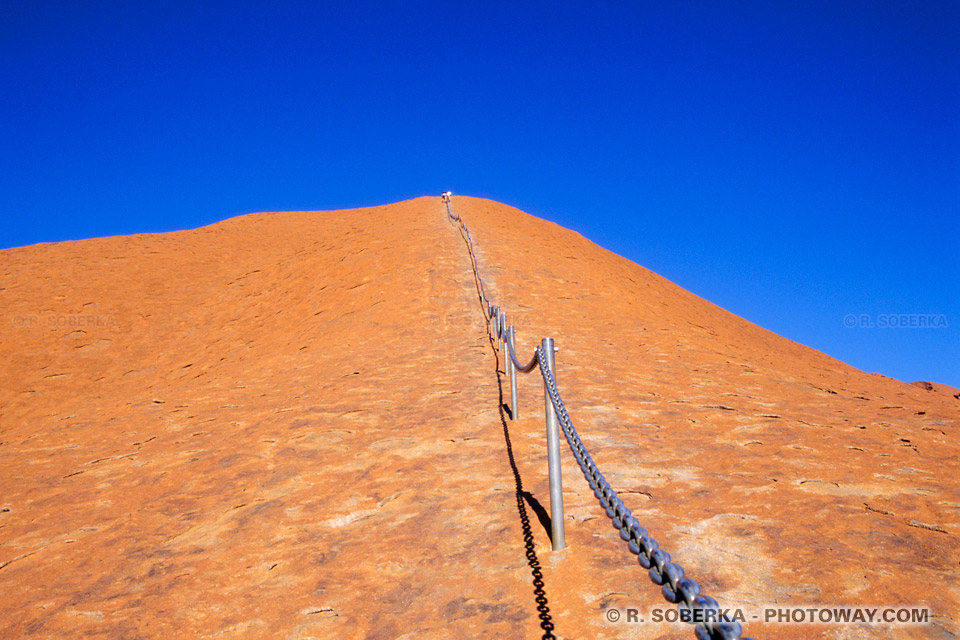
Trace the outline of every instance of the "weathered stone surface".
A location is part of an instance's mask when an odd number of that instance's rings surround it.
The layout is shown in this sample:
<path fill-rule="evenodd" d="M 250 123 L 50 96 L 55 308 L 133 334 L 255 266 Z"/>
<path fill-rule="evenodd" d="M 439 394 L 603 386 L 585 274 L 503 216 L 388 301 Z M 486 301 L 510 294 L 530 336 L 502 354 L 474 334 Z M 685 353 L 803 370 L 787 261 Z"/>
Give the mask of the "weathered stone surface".
<path fill-rule="evenodd" d="M 497 359 L 487 339 L 465 247 L 437 197 L 354 211 L 254 214 L 192 231 L 40 245 L 0 252 L 0 605 L 0 638 L 310 638 L 541 637 L 538 594 L 559 637 L 690 638 L 689 626 L 605 622 L 607 609 L 666 607 L 666 603 L 627 550 L 565 452 L 566 551 L 553 553 L 540 515 L 548 508 L 541 389 L 534 374 L 521 380 L 521 421 L 503 423 Z M 749 635 L 786 638 L 957 637 L 960 596 L 958 402 L 952 396 L 863 372 L 750 324 L 566 230 L 491 201 L 453 198 L 474 234 L 488 288 L 518 327 L 518 349 L 525 355 L 547 334 L 558 340 L 558 382 L 578 428 L 610 482 L 662 546 L 724 606 L 847 604 L 930 605 L 934 621 L 926 627 L 776 627 L 747 622 Z"/>
<path fill-rule="evenodd" d="M 945 384 L 926 381 L 918 381 L 911 383 L 914 385 L 929 391 L 948 395 L 956 399 L 960 399 L 960 389 Z"/>

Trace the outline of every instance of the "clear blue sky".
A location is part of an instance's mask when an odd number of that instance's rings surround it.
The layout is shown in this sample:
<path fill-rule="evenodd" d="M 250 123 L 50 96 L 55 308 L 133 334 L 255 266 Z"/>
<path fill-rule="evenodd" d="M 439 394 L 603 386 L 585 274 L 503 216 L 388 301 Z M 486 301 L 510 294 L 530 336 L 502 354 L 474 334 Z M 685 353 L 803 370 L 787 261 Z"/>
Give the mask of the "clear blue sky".
<path fill-rule="evenodd" d="M 909 381 L 923 379 L 960 384 L 960 2 L 782 2 L 464 3 L 378 2 L 79 2 L 8 0 L 0 4 L 0 247 L 108 235 L 190 228 L 252 211 L 343 208 L 386 203 L 445 190 L 496 199 L 562 224 L 751 321 L 859 367 Z M 947 328 L 844 327 L 849 314 L 876 322 L 882 314 L 932 314 L 947 321 Z"/>

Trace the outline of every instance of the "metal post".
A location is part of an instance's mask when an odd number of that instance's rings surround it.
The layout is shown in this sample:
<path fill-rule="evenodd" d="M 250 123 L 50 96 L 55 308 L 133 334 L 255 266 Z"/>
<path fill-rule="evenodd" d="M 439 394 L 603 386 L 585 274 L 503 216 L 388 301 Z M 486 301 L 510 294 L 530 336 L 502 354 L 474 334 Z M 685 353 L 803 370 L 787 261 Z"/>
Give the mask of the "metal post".
<path fill-rule="evenodd" d="M 499 333 L 498 347 L 502 355 L 503 353 L 504 341 L 506 329 L 506 313 L 501 311 L 499 315 Z"/>
<path fill-rule="evenodd" d="M 511 390 L 511 416 L 512 420 L 518 420 L 518 391 L 517 384 L 518 372 L 510 355 L 511 350 L 515 353 L 516 349 L 515 344 L 515 327 L 509 326 L 508 333 L 509 347 L 506 354 L 507 360 L 507 365 L 509 369 Z"/>
<path fill-rule="evenodd" d="M 544 389 L 548 456 L 552 537 L 552 547 L 554 551 L 562 550 L 565 546 L 561 466 L 558 423 L 555 411 L 546 385 Z M 546 362 L 541 362 L 539 366 L 547 366 L 556 381 L 556 371 L 554 349 L 554 342 L 552 338 L 543 338 L 541 346 Z"/>

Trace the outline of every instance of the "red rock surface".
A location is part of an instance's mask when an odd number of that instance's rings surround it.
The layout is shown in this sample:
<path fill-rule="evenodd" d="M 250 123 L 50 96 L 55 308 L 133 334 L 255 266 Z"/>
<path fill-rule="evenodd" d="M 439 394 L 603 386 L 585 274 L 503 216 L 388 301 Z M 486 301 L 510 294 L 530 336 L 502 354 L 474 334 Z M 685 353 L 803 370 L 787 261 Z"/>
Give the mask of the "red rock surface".
<path fill-rule="evenodd" d="M 610 609 L 666 607 L 665 602 L 617 535 L 564 450 L 567 550 L 553 553 L 536 509 L 548 508 L 541 387 L 535 373 L 521 380 L 520 421 L 502 421 L 499 363 L 485 332 L 466 249 L 437 197 L 354 211 L 254 214 L 191 231 L 39 245 L 0 251 L 0 594 L 0 638 L 364 638 L 541 637 L 533 573 L 540 567 L 549 619 L 559 638 L 691 638 L 689 626 L 605 622 Z M 918 628 L 745 625 L 747 634 L 765 638 L 947 638 L 960 636 L 960 490 L 957 401 L 948 395 L 865 373 L 750 324 L 567 230 L 488 200 L 453 198 L 474 236 L 489 292 L 507 309 L 525 357 L 543 335 L 557 339 L 558 383 L 578 428 L 609 481 L 664 548 L 722 605 L 754 611 L 763 605 L 919 605 L 932 607 L 932 623 Z"/>
<path fill-rule="evenodd" d="M 911 384 L 915 385 L 928 391 L 944 394 L 956 399 L 960 399 L 960 389 L 949 385 L 926 381 L 918 381 Z"/>

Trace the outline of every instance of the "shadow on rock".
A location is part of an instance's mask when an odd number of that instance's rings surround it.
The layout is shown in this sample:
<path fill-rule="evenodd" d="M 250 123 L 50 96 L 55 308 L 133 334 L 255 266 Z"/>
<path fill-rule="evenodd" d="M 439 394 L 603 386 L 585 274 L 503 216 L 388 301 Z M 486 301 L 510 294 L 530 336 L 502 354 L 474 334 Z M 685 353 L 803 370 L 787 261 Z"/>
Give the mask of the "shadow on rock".
<path fill-rule="evenodd" d="M 533 495 L 523 489 L 522 480 L 514 457 L 507 419 L 507 415 L 503 400 L 503 388 L 498 356 L 497 367 L 497 375 L 500 398 L 500 418 L 508 457 L 514 478 L 517 508 L 522 528 L 526 556 L 533 580 L 535 599 L 540 620 L 540 626 L 544 632 L 542 640 L 555 640 L 556 636 L 553 633 L 555 627 L 549 610 L 542 570 L 535 548 L 534 539 L 526 504 L 530 505 L 540 523 L 549 534 L 552 530 L 550 516 Z"/>

